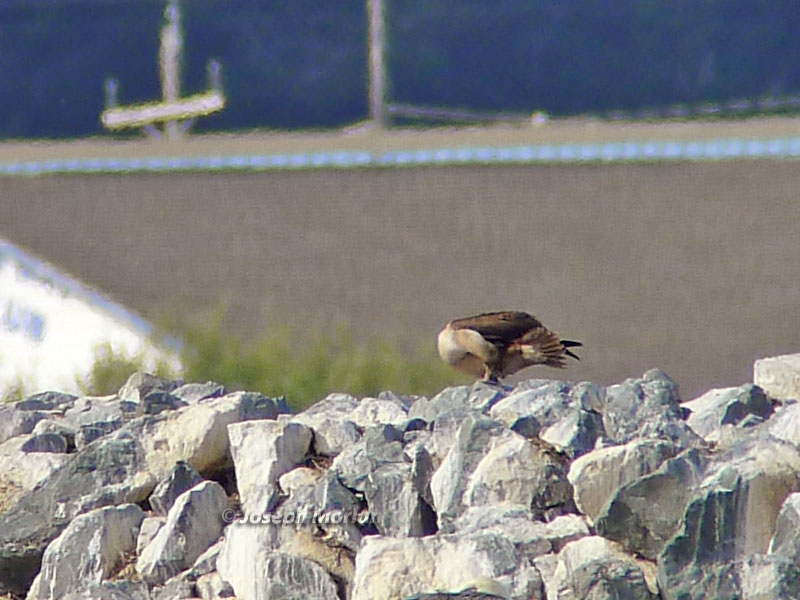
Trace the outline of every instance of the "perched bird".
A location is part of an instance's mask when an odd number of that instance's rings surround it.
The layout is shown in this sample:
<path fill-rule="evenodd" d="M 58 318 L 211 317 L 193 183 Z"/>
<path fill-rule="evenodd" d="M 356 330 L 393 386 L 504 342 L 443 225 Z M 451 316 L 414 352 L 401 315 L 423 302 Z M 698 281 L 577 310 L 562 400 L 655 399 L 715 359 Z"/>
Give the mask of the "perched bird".
<path fill-rule="evenodd" d="M 583 346 L 578 342 L 560 339 L 558 335 L 544 327 L 536 318 L 524 312 L 507 311 L 482 314 L 450 321 L 438 335 L 438 350 L 442 359 L 459 371 L 495 384 L 498 379 L 516 372 L 525 367 L 541 364 L 563 369 L 567 356 L 580 360 L 569 348 Z"/>

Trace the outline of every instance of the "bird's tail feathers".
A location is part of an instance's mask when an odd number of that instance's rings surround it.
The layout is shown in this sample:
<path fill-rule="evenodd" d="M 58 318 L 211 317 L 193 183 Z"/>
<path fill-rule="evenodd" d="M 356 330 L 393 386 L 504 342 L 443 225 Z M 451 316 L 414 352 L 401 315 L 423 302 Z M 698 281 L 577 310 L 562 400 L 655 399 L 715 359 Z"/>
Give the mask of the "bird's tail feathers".
<path fill-rule="evenodd" d="M 546 329 L 542 329 L 529 336 L 520 347 L 521 354 L 525 363 L 530 365 L 537 364 L 543 364 L 557 368 L 564 368 L 566 356 L 579 360 L 578 356 L 567 348 L 581 346 L 581 343 L 568 340 L 560 340 L 558 335 Z"/>
<path fill-rule="evenodd" d="M 579 342 L 568 340 L 561 340 L 561 345 L 563 346 L 565 354 L 577 360 L 581 360 L 578 356 L 569 350 L 569 348 L 576 347 L 580 347 L 584 345 Z"/>

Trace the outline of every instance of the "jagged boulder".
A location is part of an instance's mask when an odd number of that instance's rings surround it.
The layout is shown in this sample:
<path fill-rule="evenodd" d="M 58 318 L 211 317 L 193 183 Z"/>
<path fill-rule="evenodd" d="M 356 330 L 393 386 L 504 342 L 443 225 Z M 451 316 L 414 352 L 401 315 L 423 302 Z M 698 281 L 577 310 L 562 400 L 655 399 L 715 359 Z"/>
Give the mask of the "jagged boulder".
<path fill-rule="evenodd" d="M 146 499 L 159 481 L 167 477 L 177 461 L 184 460 L 199 471 L 213 472 L 231 462 L 227 429 L 227 424 L 250 419 L 274 418 L 278 411 L 275 401 L 258 394 L 238 392 L 156 415 L 148 415 L 128 421 L 120 428 L 87 445 L 74 454 L 48 456 L 68 456 L 63 464 L 26 494 L 19 496 L 15 504 L 0 516 L 0 592 L 6 590 L 21 593 L 28 588 L 39 567 L 42 555 L 48 543 L 57 537 L 74 517 L 98 507 L 140 502 Z"/>
<path fill-rule="evenodd" d="M 361 431 L 349 415 L 358 407 L 358 399 L 348 394 L 329 394 L 326 398 L 316 403 L 301 413 L 293 417 L 293 421 L 305 425 L 310 428 L 313 433 L 313 441 L 315 452 L 321 455 L 334 456 L 340 453 L 359 440 L 361 436 Z"/>
<path fill-rule="evenodd" d="M 43 556 L 41 570 L 37 576 L 27 596 L 28 600 L 59 600 L 70 593 L 92 584 L 100 585 L 127 553 L 131 552 L 135 547 L 139 527 L 144 517 L 142 510 L 134 504 L 117 505 L 96 509 L 75 518 L 55 540 L 49 544 Z"/>
<path fill-rule="evenodd" d="M 498 401 L 490 410 L 490 416 L 503 422 L 513 430 L 529 438 L 538 437 L 573 457 L 579 456 L 592 449 L 604 433 L 601 411 L 604 403 L 605 388 L 587 382 L 576 384 L 561 381 L 539 380 L 528 380 L 519 385 L 513 393 Z"/>
<path fill-rule="evenodd" d="M 244 510 L 257 512 L 261 490 L 274 486 L 280 476 L 289 471 L 302 462 L 309 450 L 313 435 L 311 429 L 302 424 L 285 420 L 258 420 L 231 424 L 228 429 L 239 493 Z"/>
<path fill-rule="evenodd" d="M 624 598 L 634 600 L 657 600 L 658 590 L 654 580 L 654 568 L 647 564 L 625 553 L 613 543 L 599 536 L 589 536 L 567 544 L 558 555 L 558 561 L 551 585 L 558 600 L 611 600 L 617 598 Z"/>
<path fill-rule="evenodd" d="M 0 406 L 0 444 L 15 436 L 31 433 L 38 422 L 45 419 L 61 415 L 73 405 L 78 397 L 72 395 L 59 392 L 48 391 L 30 396 L 17 402 Z"/>
<path fill-rule="evenodd" d="M 654 561 L 666 544 L 677 532 L 688 503 L 701 482 L 708 459 L 706 453 L 692 447 L 677 456 L 668 459 L 656 470 L 631 481 L 617 489 L 598 515 L 595 524 L 597 533 L 620 543 L 626 550 Z"/>
<path fill-rule="evenodd" d="M 682 449 L 672 441 L 653 439 L 634 439 L 626 444 L 598 449 L 576 458 L 570 465 L 568 479 L 573 487 L 575 504 L 580 512 L 589 517 L 592 521 L 596 520 L 618 489 L 627 483 L 655 470 L 667 459 L 679 453 Z"/>
<path fill-rule="evenodd" d="M 693 431 L 708 441 L 719 441 L 720 431 L 723 426 L 752 426 L 768 419 L 773 412 L 773 406 L 761 388 L 751 384 L 736 387 L 710 390 L 696 399 L 682 404 L 682 406 L 691 412 L 687 421 Z"/>
<path fill-rule="evenodd" d="M 431 479 L 431 490 L 441 532 L 451 532 L 454 520 L 470 507 L 506 502 L 521 504 L 529 507 L 539 516 L 560 513 L 572 503 L 572 488 L 566 477 L 569 461 L 542 443 L 535 443 L 510 430 L 497 421 L 481 417 L 475 418 L 470 416 L 463 421 L 459 429 L 454 446 Z"/>
<path fill-rule="evenodd" d="M 737 574 L 738 564 L 752 556 L 767 553 L 778 515 L 785 500 L 791 493 L 800 491 L 800 448 L 759 431 L 736 442 L 714 458 L 707 468 L 702 482 L 687 506 L 680 528 L 658 557 L 658 575 L 663 598 L 670 600 L 696 595 L 702 590 L 716 598 L 732 598 L 741 593 L 741 581 Z"/>
<path fill-rule="evenodd" d="M 515 600 L 544 599 L 543 583 L 539 573 L 522 554 L 516 552 L 513 542 L 498 532 L 477 530 L 473 532 L 431 536 L 422 538 L 392 538 L 372 536 L 366 538 L 356 557 L 356 569 L 351 596 L 352 600 L 386 600 L 411 597 L 416 593 L 457 592 L 472 588 L 482 591 L 492 590 L 500 597 Z"/>
<path fill-rule="evenodd" d="M 785 355 L 760 359 L 754 362 L 754 383 L 761 388 L 771 397 L 783 402 L 800 400 L 800 354 Z"/>
<path fill-rule="evenodd" d="M 333 393 L 301 414 L 287 415 L 285 402 L 248 392 L 227 393 L 218 383 L 188 384 L 144 376 L 132 377 L 116 396 L 79 399 L 51 394 L 24 400 L 15 410 L 3 410 L 16 434 L 0 447 L 0 477 L 0 592 L 80 599 L 151 600 L 279 597 L 359 600 L 364 598 L 553 600 L 670 599 L 702 597 L 771 600 L 799 597 L 800 408 L 788 398 L 777 401 L 752 385 L 714 391 L 682 405 L 676 384 L 659 370 L 612 386 L 531 379 L 512 386 L 477 384 L 450 388 L 427 400 L 384 392 L 372 399 Z M 85 528 L 85 521 L 115 510 L 131 514 L 123 545 L 110 527 Z M 87 542 L 75 533 L 92 529 Z"/>
<path fill-rule="evenodd" d="M 227 495 L 221 485 L 215 482 L 205 481 L 180 495 L 170 510 L 164 524 L 139 554 L 136 564 L 136 570 L 147 583 L 162 583 L 171 577 L 192 566 L 195 560 L 216 541 L 222 532 L 223 524 L 222 514 L 228 503 Z"/>
<path fill-rule="evenodd" d="M 204 480 L 197 471 L 186 462 L 180 459 L 175 465 L 169 475 L 157 485 L 151 494 L 148 499 L 151 507 L 155 514 L 160 515 L 167 515 L 175 501 L 181 494 L 197 485 Z"/>

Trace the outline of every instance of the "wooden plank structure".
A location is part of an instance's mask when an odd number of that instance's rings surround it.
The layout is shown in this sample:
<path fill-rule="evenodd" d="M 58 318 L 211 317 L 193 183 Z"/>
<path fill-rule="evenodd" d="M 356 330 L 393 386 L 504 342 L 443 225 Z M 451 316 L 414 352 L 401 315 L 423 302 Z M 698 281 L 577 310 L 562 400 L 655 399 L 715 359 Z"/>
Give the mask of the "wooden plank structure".
<path fill-rule="evenodd" d="M 180 76 L 183 41 L 180 19 L 179 0 L 167 0 L 165 15 L 165 22 L 160 35 L 159 64 L 162 92 L 162 100 L 125 106 L 117 106 L 117 83 L 113 80 L 106 81 L 106 109 L 101 115 L 101 122 L 107 129 L 114 130 L 142 127 L 147 133 L 155 137 L 163 137 L 170 141 L 179 140 L 192 124 L 197 117 L 209 115 L 224 108 L 226 100 L 221 88 L 219 63 L 213 59 L 208 63 L 208 92 L 180 98 Z M 157 124 L 163 128 L 158 130 Z"/>

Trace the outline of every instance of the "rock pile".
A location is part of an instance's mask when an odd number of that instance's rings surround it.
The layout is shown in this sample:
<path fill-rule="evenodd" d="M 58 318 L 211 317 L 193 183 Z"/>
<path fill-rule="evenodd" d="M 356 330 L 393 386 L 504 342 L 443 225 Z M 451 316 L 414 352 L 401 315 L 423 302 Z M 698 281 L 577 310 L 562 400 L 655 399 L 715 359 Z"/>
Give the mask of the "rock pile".
<path fill-rule="evenodd" d="M 676 384 L 658 369 L 613 386 L 534 379 L 506 388 L 481 384 L 450 388 L 429 399 L 385 392 L 372 399 L 332 394 L 300 414 L 290 414 L 284 401 L 246 392 L 229 393 L 217 383 L 185 384 L 136 373 L 115 396 L 81 398 L 49 391 L 0 408 L 0 594 L 37 600 L 299 599 L 308 600 L 468 599 L 560 600 L 736 598 L 758 600 L 800 598 L 800 381 L 800 356 L 759 360 L 754 384 L 711 391 L 689 402 L 681 402 Z"/>

